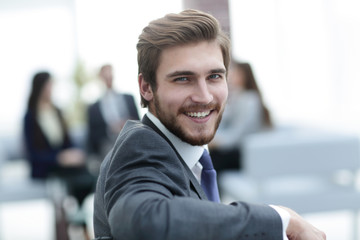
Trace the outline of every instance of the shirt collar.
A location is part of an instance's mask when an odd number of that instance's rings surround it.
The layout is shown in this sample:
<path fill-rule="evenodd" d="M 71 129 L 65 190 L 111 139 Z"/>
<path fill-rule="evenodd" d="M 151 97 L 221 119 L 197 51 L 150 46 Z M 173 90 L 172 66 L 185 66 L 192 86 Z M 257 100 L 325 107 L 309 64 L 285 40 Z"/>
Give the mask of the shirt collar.
<path fill-rule="evenodd" d="M 204 149 L 207 148 L 207 145 L 201 146 L 194 146 L 190 144 L 183 141 L 175 135 L 168 130 L 161 122 L 158 118 L 155 117 L 152 113 L 148 112 L 146 114 L 147 116 L 159 129 L 170 141 L 183 159 L 189 168 L 192 169 L 198 161 L 203 153 Z"/>

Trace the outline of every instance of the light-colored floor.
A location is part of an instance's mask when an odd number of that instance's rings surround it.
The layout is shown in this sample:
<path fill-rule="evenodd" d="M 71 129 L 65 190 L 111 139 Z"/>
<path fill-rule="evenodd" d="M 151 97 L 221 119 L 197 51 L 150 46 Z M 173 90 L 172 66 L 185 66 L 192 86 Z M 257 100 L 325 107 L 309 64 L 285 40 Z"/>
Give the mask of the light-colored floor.
<path fill-rule="evenodd" d="M 20 240 L 24 239 L 31 240 L 50 240 L 54 239 L 55 221 L 53 208 L 51 203 L 45 199 L 40 199 L 31 201 L 11 202 L 0 204 L 0 240 Z"/>
<path fill-rule="evenodd" d="M 55 240 L 55 215 L 52 203 L 45 199 L 37 199 L 37 200 L 0 203 L 0 240 Z M 68 233 L 71 240 L 85 240 L 83 230 L 77 226 L 69 226 Z"/>

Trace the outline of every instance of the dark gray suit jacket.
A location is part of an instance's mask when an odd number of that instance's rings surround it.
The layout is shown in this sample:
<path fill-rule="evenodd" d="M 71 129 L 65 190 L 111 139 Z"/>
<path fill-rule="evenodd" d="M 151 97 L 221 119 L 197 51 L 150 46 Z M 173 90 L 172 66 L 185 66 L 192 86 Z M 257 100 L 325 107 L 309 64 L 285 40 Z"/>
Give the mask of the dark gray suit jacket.
<path fill-rule="evenodd" d="M 190 170 L 170 142 L 150 120 L 145 116 L 142 122 L 136 121 L 128 121 L 119 136 L 112 151 L 108 154 L 102 164 L 95 195 L 94 210 L 94 223 L 95 237 L 109 236 L 117 240 L 124 239 L 128 240 L 137 239 L 156 240 L 177 239 L 182 240 L 187 239 L 210 240 L 233 239 L 282 240 L 282 222 L 277 212 L 269 206 L 251 204 L 240 202 L 235 202 L 229 205 L 221 204 L 208 201 L 200 185 Z"/>

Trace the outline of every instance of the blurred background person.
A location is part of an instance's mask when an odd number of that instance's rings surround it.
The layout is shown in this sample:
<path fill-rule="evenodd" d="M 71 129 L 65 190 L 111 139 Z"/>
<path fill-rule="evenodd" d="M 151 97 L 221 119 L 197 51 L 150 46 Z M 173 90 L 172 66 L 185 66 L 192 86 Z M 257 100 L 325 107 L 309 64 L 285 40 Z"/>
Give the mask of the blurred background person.
<path fill-rule="evenodd" d="M 70 137 L 67 125 L 61 111 L 52 101 L 52 95 L 53 81 L 50 73 L 44 71 L 36 73 L 33 78 L 27 109 L 25 114 L 23 127 L 26 151 L 26 155 L 31 167 L 31 177 L 34 179 L 40 179 L 44 180 L 54 176 L 65 183 L 67 192 L 77 200 L 77 204 L 81 205 L 86 196 L 94 191 L 95 177 L 90 174 L 85 165 L 85 152 L 81 149 L 76 147 Z"/>
<path fill-rule="evenodd" d="M 99 77 L 106 87 L 106 90 L 103 96 L 93 104 L 89 106 L 87 115 L 88 121 L 88 136 L 87 141 L 88 151 L 92 159 L 95 159 L 99 164 L 103 159 L 115 141 L 120 131 L 127 120 L 131 119 L 138 120 L 139 118 L 138 110 L 135 104 L 134 98 L 132 95 L 123 93 L 116 92 L 113 87 L 113 67 L 109 64 L 101 66 L 99 73 Z"/>
<path fill-rule="evenodd" d="M 269 111 L 263 101 L 261 93 L 256 81 L 251 67 L 249 63 L 245 63 L 233 61 L 230 68 L 228 76 L 228 81 L 229 95 L 227 104 L 224 112 L 223 117 L 217 132 L 213 140 L 209 146 L 212 159 L 216 170 L 221 174 L 221 171 L 233 169 L 242 169 L 241 156 L 241 145 L 245 138 L 250 134 L 272 128 L 272 124 Z"/>

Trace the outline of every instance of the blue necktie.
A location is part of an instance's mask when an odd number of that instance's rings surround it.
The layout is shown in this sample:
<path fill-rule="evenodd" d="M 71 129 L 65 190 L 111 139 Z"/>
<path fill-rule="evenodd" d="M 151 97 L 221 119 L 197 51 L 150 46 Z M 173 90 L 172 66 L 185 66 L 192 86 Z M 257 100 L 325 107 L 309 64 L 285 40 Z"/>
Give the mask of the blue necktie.
<path fill-rule="evenodd" d="M 203 167 L 201 175 L 201 185 L 205 193 L 210 201 L 216 202 L 220 202 L 219 192 L 218 189 L 216 177 L 216 172 L 213 166 L 210 155 L 206 149 L 204 149 L 204 151 L 199 161 Z"/>

